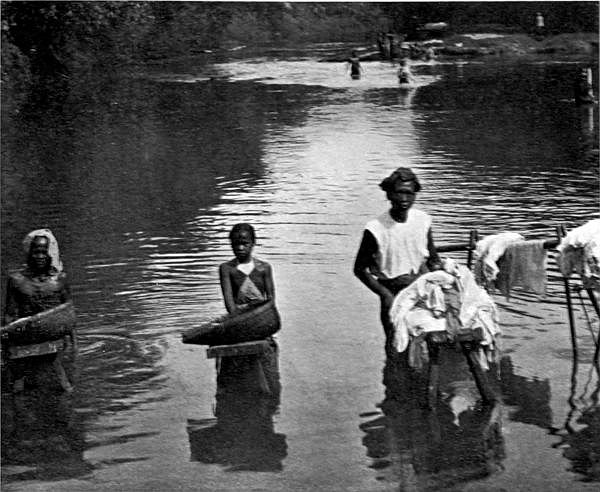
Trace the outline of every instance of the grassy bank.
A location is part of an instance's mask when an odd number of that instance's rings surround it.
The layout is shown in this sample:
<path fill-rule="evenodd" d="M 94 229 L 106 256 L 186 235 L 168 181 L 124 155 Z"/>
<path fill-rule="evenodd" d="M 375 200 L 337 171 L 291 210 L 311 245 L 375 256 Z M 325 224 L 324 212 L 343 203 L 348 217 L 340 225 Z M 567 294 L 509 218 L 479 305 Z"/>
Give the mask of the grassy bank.
<path fill-rule="evenodd" d="M 536 37 L 523 33 L 509 33 L 505 34 L 482 32 L 480 33 L 472 33 L 456 34 L 444 39 L 443 44 L 438 50 L 441 54 L 452 56 L 513 55 L 517 56 L 543 54 L 554 54 L 563 56 L 590 57 L 597 57 L 598 51 L 598 33 L 565 33 L 541 37 Z"/>

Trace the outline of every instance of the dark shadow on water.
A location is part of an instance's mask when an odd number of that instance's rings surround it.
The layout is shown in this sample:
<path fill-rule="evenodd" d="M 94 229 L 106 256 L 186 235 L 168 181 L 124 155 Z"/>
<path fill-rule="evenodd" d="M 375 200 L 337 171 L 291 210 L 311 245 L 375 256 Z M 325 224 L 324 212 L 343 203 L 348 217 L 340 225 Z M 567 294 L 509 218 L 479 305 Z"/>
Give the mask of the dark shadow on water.
<path fill-rule="evenodd" d="M 384 383 L 386 387 L 386 397 L 380 406 L 383 413 L 360 425 L 364 434 L 363 443 L 367 449 L 367 455 L 373 460 L 370 467 L 377 470 L 377 480 L 398 483 L 400 490 L 442 490 L 490 475 L 501 469 L 505 455 L 502 431 L 502 408 L 501 404 L 485 407 L 479 404 L 469 406 L 456 415 L 451 405 L 449 396 L 441 398 L 436 410 L 427 410 L 423 404 L 426 381 L 419 372 L 407 370 L 399 361 L 388 361 L 384 369 Z"/>
<path fill-rule="evenodd" d="M 216 419 L 199 421 L 189 420 L 187 425 L 192 461 L 223 465 L 227 471 L 282 471 L 282 460 L 287 456 L 286 435 L 275 432 L 273 418 L 280 404 L 281 388 L 278 364 L 278 354 L 275 350 L 270 356 L 259 359 L 255 356 L 229 357 L 222 357 L 218 364 L 217 390 L 215 411 Z"/>
<path fill-rule="evenodd" d="M 2 392 L 1 432 L 2 484 L 28 480 L 53 481 L 87 476 L 96 468 L 147 460 L 144 456 L 116 457 L 90 463 L 84 459 L 84 453 L 91 448 L 121 444 L 158 434 L 155 432 L 131 433 L 126 425 L 96 426 L 93 437 L 85 441 L 91 425 L 104 413 L 128 410 L 142 403 L 159 400 L 165 397 L 159 393 L 162 386 L 161 367 L 156 364 L 161 355 L 148 350 L 148 344 L 137 343 L 129 338 L 120 338 L 121 343 L 110 344 L 106 339 L 96 351 L 83 351 L 77 356 L 68 351 L 63 360 L 66 373 L 75 388 L 72 394 L 62 392 L 53 370 L 46 359 L 39 357 L 29 361 L 25 368 L 25 387 L 23 392 L 15 394 L 10 392 L 6 368 L 2 369 L 2 389 L 9 392 Z"/>
<path fill-rule="evenodd" d="M 511 358 L 505 355 L 500 362 L 500 385 L 503 401 L 507 405 L 513 408 L 510 414 L 510 420 L 523 423 L 537 426 L 544 429 L 549 429 L 552 425 L 552 411 L 550 405 L 550 383 L 548 379 L 541 380 L 536 378 L 528 378 L 515 374 Z"/>
<path fill-rule="evenodd" d="M 583 481 L 590 482 L 600 482 L 600 406 L 595 406 L 583 411 L 576 421 L 579 424 L 585 426 L 580 430 L 571 430 L 566 436 L 562 436 L 561 442 L 554 446 L 564 448 L 563 455 L 571 461 L 571 471 L 583 475 Z"/>
<path fill-rule="evenodd" d="M 502 432 L 503 418 L 549 429 L 552 423 L 552 413 L 550 407 L 550 386 L 548 380 L 530 379 L 515 374 L 511 358 L 504 356 L 498 365 L 492 365 L 489 375 L 496 375 L 492 383 L 502 395 L 502 403 L 486 406 L 482 404 L 462 355 L 449 348 L 445 351 L 441 369 L 440 394 L 436 409 L 430 410 L 424 405 L 427 385 L 426 371 L 415 371 L 406 367 L 406 362 L 401 360 L 387 361 L 383 371 L 383 380 L 386 390 L 385 399 L 380 405 L 381 413 L 364 412 L 362 416 L 370 419 L 359 426 L 364 433 L 363 443 L 372 462 L 370 467 L 377 470 L 377 480 L 398 483 L 401 490 L 445 490 L 471 481 L 478 480 L 502 470 L 505 457 L 505 444 Z M 600 419 L 595 415 L 587 417 L 597 425 Z M 574 440 L 581 442 L 588 438 L 584 433 Z"/>
<path fill-rule="evenodd" d="M 399 484 L 400 490 L 443 490 L 483 478 L 502 469 L 505 452 L 502 424 L 503 418 L 541 428 L 560 438 L 552 447 L 560 449 L 570 464 L 567 470 L 581 475 L 580 480 L 586 482 L 600 482 L 600 384 L 596 365 L 586 366 L 585 371 L 578 371 L 578 361 L 573 362 L 571 394 L 568 400 L 571 409 L 561 429 L 553 427 L 553 417 L 550 405 L 550 383 L 548 379 L 529 378 L 515 374 L 511 357 L 503 356 L 498 365 L 491 367 L 490 373 L 497 376 L 494 383 L 501 394 L 502 402 L 491 407 L 482 406 L 477 394 L 460 391 L 461 386 L 470 377 L 461 361 L 452 354 L 447 354 L 446 366 L 442 369 L 443 379 L 437 409 L 428 411 L 425 406 L 426 372 L 419 372 L 408 369 L 399 361 L 388 361 L 383 372 L 386 395 L 380 406 L 381 412 L 362 412 L 361 417 L 368 420 L 359 426 L 364 433 L 363 442 L 378 480 Z"/>
<path fill-rule="evenodd" d="M 79 477 L 90 473 L 93 466 L 84 460 L 85 443 L 83 418 L 74 410 L 71 396 L 58 392 L 53 388 L 43 388 L 33 391 L 29 391 L 18 395 L 2 394 L 2 482 L 22 480 L 58 480 Z"/>
<path fill-rule="evenodd" d="M 202 421 L 188 420 L 187 427 L 190 442 L 191 460 L 209 464 L 219 464 L 225 467 L 227 472 L 240 471 L 281 471 L 283 467 L 282 462 L 287 455 L 286 435 L 274 431 L 273 416 L 276 408 L 270 398 L 247 395 L 237 397 L 231 395 L 221 401 L 218 418 Z"/>

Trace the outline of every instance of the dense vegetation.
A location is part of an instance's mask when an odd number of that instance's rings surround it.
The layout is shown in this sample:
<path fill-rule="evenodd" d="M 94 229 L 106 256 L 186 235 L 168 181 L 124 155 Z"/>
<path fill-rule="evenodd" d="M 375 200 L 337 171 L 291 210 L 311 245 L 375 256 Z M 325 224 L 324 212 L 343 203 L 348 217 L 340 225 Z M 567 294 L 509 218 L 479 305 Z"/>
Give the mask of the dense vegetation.
<path fill-rule="evenodd" d="M 401 33 L 411 23 L 447 21 L 456 32 L 480 27 L 510 32 L 531 30 L 537 10 L 543 12 L 548 27 L 552 32 L 586 31 L 596 32 L 598 28 L 597 2 L 483 2 L 387 3 L 213 2 L 122 2 L 118 1 L 86 2 L 55 2 L 3 1 L 2 6 L 2 81 L 4 90 L 20 92 L 38 78 L 64 78 L 84 72 L 101 70 L 105 72 L 126 65 L 170 57 L 191 55 L 206 51 L 240 45 L 283 44 L 306 42 L 373 41 L 377 32 L 391 30 Z"/>

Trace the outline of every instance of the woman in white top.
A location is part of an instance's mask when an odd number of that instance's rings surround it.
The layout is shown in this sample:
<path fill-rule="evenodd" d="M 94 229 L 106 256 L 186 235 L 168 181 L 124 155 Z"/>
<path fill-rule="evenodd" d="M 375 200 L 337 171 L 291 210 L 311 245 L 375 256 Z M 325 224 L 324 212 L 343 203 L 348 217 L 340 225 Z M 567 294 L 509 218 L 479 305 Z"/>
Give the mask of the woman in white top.
<path fill-rule="evenodd" d="M 421 188 L 419 181 L 411 169 L 402 167 L 397 169 L 379 184 L 386 193 L 392 207 L 383 214 L 367 223 L 355 262 L 354 273 L 359 280 L 381 298 L 381 319 L 386 336 L 386 349 L 390 348 L 393 328 L 388 313 L 396 294 L 423 273 L 440 268 L 440 263 L 433 240 L 431 227 L 432 221 L 428 214 L 412 207 L 417 193 Z"/>

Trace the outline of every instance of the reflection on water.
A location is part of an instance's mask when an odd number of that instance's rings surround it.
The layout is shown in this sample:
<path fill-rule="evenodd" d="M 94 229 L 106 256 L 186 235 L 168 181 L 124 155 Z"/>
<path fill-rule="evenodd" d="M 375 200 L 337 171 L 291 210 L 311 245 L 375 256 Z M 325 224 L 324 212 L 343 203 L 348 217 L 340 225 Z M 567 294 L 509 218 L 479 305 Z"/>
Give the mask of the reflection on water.
<path fill-rule="evenodd" d="M 596 402 L 596 405 L 582 411 L 575 423 L 584 426 L 577 430 L 571 429 L 567 435 L 562 437 L 561 442 L 554 446 L 564 448 L 563 455 L 571 461 L 572 465 L 571 470 L 584 476 L 586 481 L 600 481 L 600 441 L 598 437 L 600 434 L 600 408 Z"/>
<path fill-rule="evenodd" d="M 360 425 L 364 433 L 363 443 L 367 449 L 367 455 L 374 460 L 370 466 L 378 471 L 378 479 L 400 484 L 401 490 L 441 490 L 491 475 L 502 470 L 505 457 L 505 441 L 502 430 L 504 417 L 512 421 L 535 425 L 550 430 L 552 423 L 552 412 L 550 408 L 550 388 L 548 380 L 529 379 L 516 375 L 510 357 L 503 356 L 498 366 L 491 365 L 490 374 L 498 374 L 497 387 L 501 389 L 502 403 L 482 407 L 481 400 L 461 353 L 447 348 L 443 351 L 440 387 L 440 402 L 435 410 L 426 410 L 427 370 L 416 371 L 397 366 L 399 362 L 388 360 L 383 371 L 383 380 L 386 387 L 386 398 L 380 405 L 381 411 L 363 415 L 375 418 Z M 596 435 L 594 427 L 588 427 L 584 432 L 567 438 L 571 442 L 582 442 Z"/>
<path fill-rule="evenodd" d="M 435 410 L 426 410 L 424 404 L 427 385 L 424 372 L 413 371 L 409 377 L 405 377 L 406 368 L 398 368 L 396 362 L 388 361 L 384 369 L 384 382 L 386 386 L 386 397 L 380 406 L 383 413 L 360 426 L 365 433 L 363 443 L 367 448 L 367 455 L 373 459 L 371 467 L 378 470 L 378 479 L 399 484 L 400 490 L 445 490 L 456 485 L 485 477 L 502 469 L 502 462 L 505 457 L 504 440 L 502 433 L 502 408 L 500 404 L 482 407 L 478 404 L 473 385 L 466 381 L 466 365 L 454 354 L 448 353 L 450 360 L 446 359 L 442 373 L 446 376 L 442 386 L 442 399 Z"/>
<path fill-rule="evenodd" d="M 555 448 L 563 449 L 563 455 L 572 462 L 571 470 L 584 476 L 584 481 L 600 481 L 600 404 L 599 400 L 600 392 L 600 366 L 597 357 L 592 362 L 588 369 L 580 372 L 578 358 L 572 361 L 571 389 L 568 401 L 570 409 L 562 428 L 551 428 L 552 433 L 560 437 L 560 441 L 554 444 Z"/>
<path fill-rule="evenodd" d="M 89 473 L 93 467 L 83 459 L 86 447 L 84 417 L 74 411 L 72 399 L 58 392 L 54 387 L 44 389 L 39 389 L 15 396 L 8 394 L 2 395 L 2 460 L 3 478 L 9 481 L 34 479 L 47 480 L 76 477 Z"/>
<path fill-rule="evenodd" d="M 191 461 L 222 465 L 229 471 L 282 471 L 282 460 L 287 456 L 286 435 L 274 431 L 273 417 L 277 407 L 271 399 L 249 394 L 242 395 L 228 394 L 226 398 L 219 398 L 217 412 L 218 418 L 200 421 L 188 420 L 187 429 L 190 443 Z"/>

